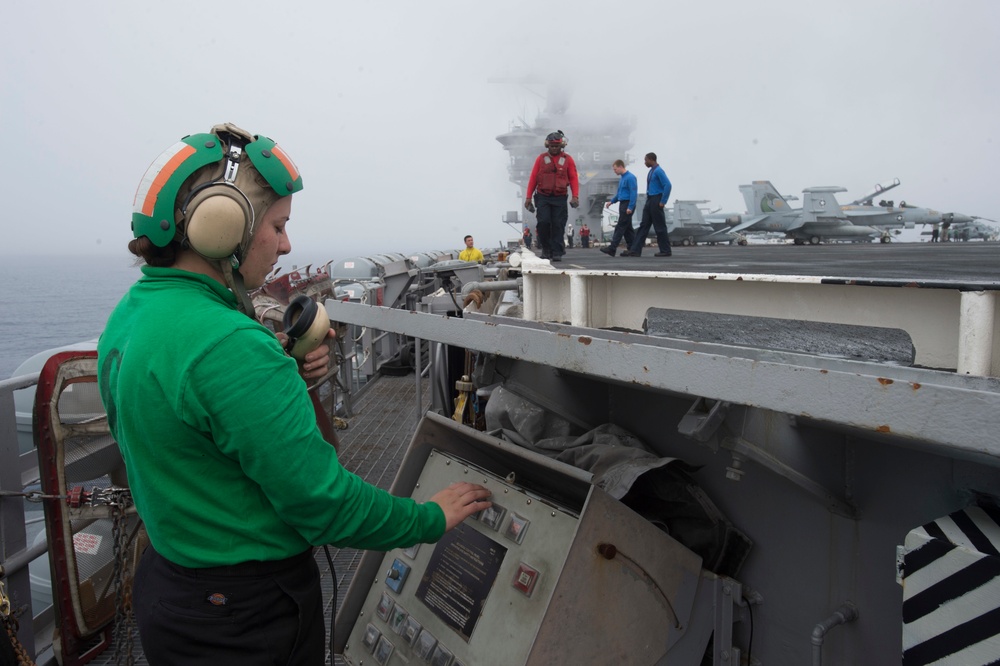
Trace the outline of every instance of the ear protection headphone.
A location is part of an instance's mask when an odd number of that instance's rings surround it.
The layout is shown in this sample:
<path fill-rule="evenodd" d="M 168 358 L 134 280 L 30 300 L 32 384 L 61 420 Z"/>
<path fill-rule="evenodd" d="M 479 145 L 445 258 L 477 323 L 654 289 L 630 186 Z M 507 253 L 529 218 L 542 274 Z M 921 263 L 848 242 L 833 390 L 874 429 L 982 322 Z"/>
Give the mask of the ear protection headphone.
<path fill-rule="evenodd" d="M 260 189 L 251 170 L 240 173 L 240 164 L 244 154 L 278 197 L 302 190 L 302 178 L 292 160 L 268 137 L 251 135 L 229 124 L 214 127 L 212 133 L 189 135 L 163 152 L 147 170 L 137 190 L 133 208 L 132 225 L 134 237 L 147 236 L 157 247 L 166 247 L 176 236 L 175 208 L 181 187 L 198 169 L 211 164 L 224 162 L 224 173 L 220 178 L 195 187 L 180 207 L 185 221 L 186 241 L 194 250 L 211 259 L 222 259 L 245 247 L 253 233 L 255 210 L 247 191 L 257 199 Z"/>
<path fill-rule="evenodd" d="M 211 259 L 221 259 L 231 255 L 247 240 L 253 228 L 255 215 L 252 205 L 246 195 L 231 182 L 215 182 L 196 188 L 182 207 L 182 212 L 186 219 L 185 232 L 189 246 L 201 255 Z"/>
<path fill-rule="evenodd" d="M 246 194 L 236 185 L 245 138 L 229 135 L 230 145 L 224 156 L 225 168 L 222 180 L 211 181 L 193 189 L 181 207 L 182 216 L 187 220 L 184 229 L 187 244 L 198 253 L 210 259 L 222 259 L 235 253 L 249 239 L 255 219 L 253 206 Z"/>
<path fill-rule="evenodd" d="M 325 311 L 321 311 L 316 302 L 304 295 L 299 295 L 289 305 L 285 311 L 283 318 L 284 333 L 289 337 L 288 348 L 289 354 L 298 360 L 303 360 L 306 354 L 317 348 L 325 338 L 330 327 L 329 319 L 325 315 Z"/>

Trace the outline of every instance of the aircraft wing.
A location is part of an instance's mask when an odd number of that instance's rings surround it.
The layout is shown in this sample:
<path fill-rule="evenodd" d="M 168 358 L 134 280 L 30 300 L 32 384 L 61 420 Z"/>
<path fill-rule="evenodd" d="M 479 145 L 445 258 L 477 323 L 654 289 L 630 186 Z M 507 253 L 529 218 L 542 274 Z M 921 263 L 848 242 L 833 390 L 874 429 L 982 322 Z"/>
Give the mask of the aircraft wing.
<path fill-rule="evenodd" d="M 739 233 L 743 231 L 748 230 L 755 225 L 769 217 L 769 215 L 761 215 L 748 218 L 742 221 L 740 224 L 728 229 L 728 233 Z"/>
<path fill-rule="evenodd" d="M 704 236 L 698 238 L 700 242 L 723 240 L 728 240 L 733 237 L 734 233 L 731 229 L 727 228 L 725 229 L 721 229 L 711 234 Z"/>

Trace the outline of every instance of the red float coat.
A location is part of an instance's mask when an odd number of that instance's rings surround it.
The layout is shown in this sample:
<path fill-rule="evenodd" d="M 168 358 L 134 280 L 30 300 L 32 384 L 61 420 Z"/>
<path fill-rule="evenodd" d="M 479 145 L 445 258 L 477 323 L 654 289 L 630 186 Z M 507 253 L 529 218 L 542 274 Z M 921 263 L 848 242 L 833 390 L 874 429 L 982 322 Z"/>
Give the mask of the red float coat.
<path fill-rule="evenodd" d="M 562 152 L 553 157 L 548 151 L 537 157 L 530 175 L 525 198 L 529 200 L 537 188 L 538 193 L 547 196 L 562 196 L 566 194 L 566 188 L 570 188 L 574 197 L 579 197 L 579 182 L 575 162 L 569 154 Z"/>

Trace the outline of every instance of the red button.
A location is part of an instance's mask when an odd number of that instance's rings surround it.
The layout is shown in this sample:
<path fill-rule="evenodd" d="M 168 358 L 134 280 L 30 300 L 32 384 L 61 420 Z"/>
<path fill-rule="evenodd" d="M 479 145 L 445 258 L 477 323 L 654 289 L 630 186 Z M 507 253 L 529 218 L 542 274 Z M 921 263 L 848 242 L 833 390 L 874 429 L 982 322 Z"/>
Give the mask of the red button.
<path fill-rule="evenodd" d="M 512 585 L 526 596 L 530 597 L 539 575 L 537 570 L 523 563 L 520 563 L 513 580 Z"/>

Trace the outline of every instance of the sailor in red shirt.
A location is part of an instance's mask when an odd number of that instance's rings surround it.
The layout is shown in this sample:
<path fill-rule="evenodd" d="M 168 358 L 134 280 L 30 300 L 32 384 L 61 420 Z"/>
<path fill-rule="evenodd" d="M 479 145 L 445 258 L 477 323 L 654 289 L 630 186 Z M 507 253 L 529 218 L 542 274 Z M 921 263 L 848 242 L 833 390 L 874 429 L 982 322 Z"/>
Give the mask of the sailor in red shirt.
<path fill-rule="evenodd" d="M 568 189 L 573 193 L 569 203 L 574 208 L 579 207 L 579 183 L 575 162 L 569 154 L 564 152 L 567 142 L 562 130 L 547 134 L 545 141 L 547 152 L 538 155 L 529 178 L 524 205 L 529 212 L 536 212 L 538 244 L 542 251 L 542 257 L 557 262 L 565 253 L 564 238 L 568 216 L 567 203 Z M 534 193 L 534 205 L 531 197 Z"/>

